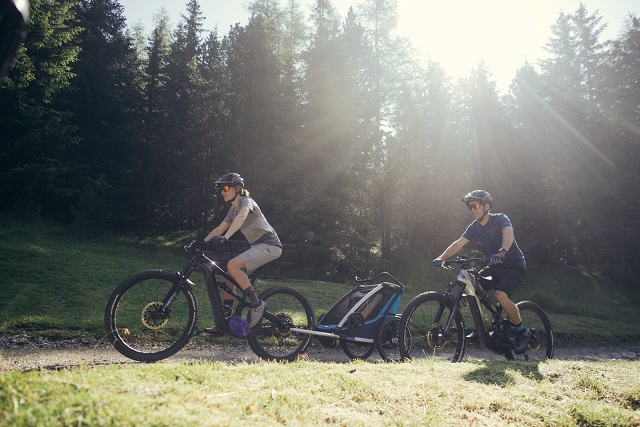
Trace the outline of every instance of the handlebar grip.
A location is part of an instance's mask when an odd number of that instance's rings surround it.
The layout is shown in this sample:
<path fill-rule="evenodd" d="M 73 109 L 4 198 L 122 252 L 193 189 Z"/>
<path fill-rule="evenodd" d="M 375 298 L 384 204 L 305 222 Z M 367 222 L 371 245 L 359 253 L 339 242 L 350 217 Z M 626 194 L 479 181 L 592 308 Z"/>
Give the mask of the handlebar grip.
<path fill-rule="evenodd" d="M 189 252 L 204 251 L 210 250 L 212 246 L 212 242 L 198 241 L 194 240 L 184 245 L 184 247 L 185 251 Z"/>

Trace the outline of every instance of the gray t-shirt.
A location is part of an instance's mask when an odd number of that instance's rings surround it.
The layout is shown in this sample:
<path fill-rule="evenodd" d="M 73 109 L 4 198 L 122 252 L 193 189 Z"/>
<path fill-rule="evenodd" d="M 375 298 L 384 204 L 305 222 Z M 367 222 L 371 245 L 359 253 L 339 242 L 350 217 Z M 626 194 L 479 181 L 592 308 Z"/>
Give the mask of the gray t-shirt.
<path fill-rule="evenodd" d="M 243 197 L 240 202 L 238 210 L 233 205 L 225 218 L 225 222 L 231 223 L 237 215 L 239 210 L 244 207 L 248 207 L 249 213 L 246 219 L 240 228 L 240 230 L 250 244 L 266 243 L 267 244 L 282 247 L 281 243 L 278 236 L 273 228 L 268 222 L 261 211 L 257 203 L 251 197 Z"/>

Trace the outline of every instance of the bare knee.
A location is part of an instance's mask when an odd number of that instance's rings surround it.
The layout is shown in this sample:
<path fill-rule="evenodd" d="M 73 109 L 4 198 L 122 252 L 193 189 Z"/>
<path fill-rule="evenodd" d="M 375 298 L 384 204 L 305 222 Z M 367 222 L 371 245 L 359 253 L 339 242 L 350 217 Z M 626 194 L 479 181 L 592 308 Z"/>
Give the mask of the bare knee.
<path fill-rule="evenodd" d="M 497 301 L 503 306 L 512 304 L 512 303 L 509 297 L 505 292 L 496 290 L 495 295 Z"/>
<path fill-rule="evenodd" d="M 233 278 L 242 289 L 247 289 L 251 284 L 246 271 L 246 267 L 244 263 L 240 258 L 237 257 L 230 260 L 227 264 L 227 271 L 229 275 Z"/>
<path fill-rule="evenodd" d="M 236 257 L 228 261 L 227 266 L 227 271 L 232 275 L 235 273 L 239 272 L 243 272 L 245 268 L 244 262 L 240 259 Z"/>

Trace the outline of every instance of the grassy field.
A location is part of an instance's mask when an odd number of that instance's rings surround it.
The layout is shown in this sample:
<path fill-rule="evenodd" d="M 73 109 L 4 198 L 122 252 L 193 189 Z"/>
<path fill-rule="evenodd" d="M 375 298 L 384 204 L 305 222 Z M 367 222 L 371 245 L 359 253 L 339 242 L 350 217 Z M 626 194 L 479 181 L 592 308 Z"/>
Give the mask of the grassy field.
<path fill-rule="evenodd" d="M 181 269 L 189 258 L 180 247 L 193 236 L 180 235 L 151 239 L 123 236 L 81 241 L 72 237 L 68 229 L 47 224 L 23 225 L 0 218 L 0 279 L 3 296 L 0 300 L 0 332 L 27 329 L 45 334 L 89 333 L 97 337 L 104 335 L 103 314 L 108 297 L 119 282 L 135 272 L 151 268 L 160 268 L 175 272 Z M 532 299 L 542 305 L 549 314 L 559 345 L 614 344 L 640 342 L 640 293 L 623 287 L 591 272 L 567 268 L 530 266 L 524 283 L 514 296 L 516 300 Z M 317 281 L 289 281 L 285 284 L 299 288 L 311 302 L 317 314 L 325 311 L 341 296 L 350 289 L 350 285 Z M 416 294 L 428 290 L 443 290 L 448 280 L 447 271 L 433 268 L 420 283 L 406 283 L 408 290 L 402 298 L 400 309 Z M 211 319 L 210 310 L 203 306 L 201 310 L 201 323 L 210 327 Z M 275 281 L 259 281 L 258 290 L 267 287 Z M 201 303 L 206 303 L 205 289 L 199 289 Z M 395 276 L 403 280 L 402 271 L 391 271 Z"/>
<path fill-rule="evenodd" d="M 466 358 L 462 364 L 433 361 L 396 364 L 358 362 L 338 363 L 303 361 L 288 364 L 266 363 L 195 363 L 175 362 L 85 367 L 59 371 L 0 372 L 0 425 L 17 426 L 128 426 L 343 425 L 445 426 L 450 425 L 583 426 L 640 425 L 640 361 L 608 361 L 590 362 L 551 360 L 539 363 Z M 181 235 L 152 239 L 113 237 L 90 241 L 73 239 L 68 230 L 47 224 L 25 226 L 4 220 L 0 224 L 0 274 L 3 296 L 0 300 L 0 333 L 27 329 L 33 334 L 60 336 L 88 333 L 100 338 L 103 334 L 103 313 L 106 300 L 118 282 L 134 272 L 149 268 L 180 269 L 188 257 L 177 249 L 190 237 Z M 532 265 L 518 298 L 536 300 L 548 310 L 560 346 L 582 344 L 637 345 L 640 329 L 638 295 L 590 272 L 561 268 L 540 268 Z M 301 289 L 320 314 L 349 289 L 349 285 L 316 281 L 289 281 L 285 284 Z M 425 290 L 441 289 L 448 278 L 446 272 L 436 270 L 421 283 L 411 283 L 400 308 L 414 295 Z M 201 306 L 202 323 L 210 322 L 210 311 Z M 270 285 L 271 281 L 260 281 L 260 288 Z M 391 272 L 401 279 L 403 272 Z"/>
<path fill-rule="evenodd" d="M 552 360 L 537 364 L 490 360 L 469 359 L 464 363 L 424 362 L 397 364 L 357 362 L 339 364 L 314 362 L 237 364 L 213 363 L 164 363 L 149 365 L 108 366 L 59 371 L 5 372 L 0 378 L 0 417 L 9 426 L 238 426 L 320 426 L 329 425 L 352 426 L 575 426 L 640 426 L 640 361 L 581 362 Z"/>

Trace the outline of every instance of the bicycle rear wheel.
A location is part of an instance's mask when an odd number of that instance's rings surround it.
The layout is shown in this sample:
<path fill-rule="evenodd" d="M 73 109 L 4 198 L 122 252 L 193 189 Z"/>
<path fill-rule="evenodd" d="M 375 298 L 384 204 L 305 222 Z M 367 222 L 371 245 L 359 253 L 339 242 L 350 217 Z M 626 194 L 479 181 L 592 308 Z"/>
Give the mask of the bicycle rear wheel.
<path fill-rule="evenodd" d="M 312 335 L 292 332 L 291 328 L 312 330 L 314 325 L 314 315 L 310 304 L 304 295 L 296 289 L 284 286 L 276 286 L 268 289 L 260 294 L 259 299 L 268 303 L 267 311 L 261 323 L 253 328 L 248 338 L 249 345 L 259 357 L 266 360 L 283 361 L 294 361 L 298 355 L 306 350 L 311 340 Z"/>
<path fill-rule="evenodd" d="M 409 302 L 402 315 L 399 328 L 399 349 L 403 360 L 413 359 L 440 358 L 454 362 L 459 362 L 464 355 L 465 347 L 465 329 L 462 314 L 456 309 L 454 313 L 452 323 L 447 334 L 444 333 L 444 328 L 449 316 L 454 309 L 451 299 L 449 295 L 430 291 L 419 295 Z"/>
<path fill-rule="evenodd" d="M 401 360 L 399 345 L 399 339 L 398 334 L 400 322 L 400 317 L 396 316 L 387 316 L 384 320 L 378 332 L 377 341 L 377 348 L 380 355 L 385 362 L 397 362 Z"/>
<path fill-rule="evenodd" d="M 193 291 L 187 287 L 178 292 L 168 311 L 162 312 L 162 301 L 179 278 L 177 274 L 160 270 L 148 270 L 133 275 L 119 284 L 109 299 L 105 313 L 105 325 L 108 336 L 115 349 L 125 356 L 134 360 L 145 362 L 154 362 L 171 356 L 184 347 L 193 335 L 197 318 L 197 302 Z"/>
<path fill-rule="evenodd" d="M 516 304 L 519 309 L 523 324 L 526 328 L 530 329 L 533 335 L 529 342 L 528 349 L 524 356 L 531 360 L 544 360 L 553 358 L 554 352 L 554 337 L 549 318 L 545 311 L 538 305 L 531 301 L 523 301 Z"/>

